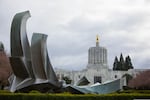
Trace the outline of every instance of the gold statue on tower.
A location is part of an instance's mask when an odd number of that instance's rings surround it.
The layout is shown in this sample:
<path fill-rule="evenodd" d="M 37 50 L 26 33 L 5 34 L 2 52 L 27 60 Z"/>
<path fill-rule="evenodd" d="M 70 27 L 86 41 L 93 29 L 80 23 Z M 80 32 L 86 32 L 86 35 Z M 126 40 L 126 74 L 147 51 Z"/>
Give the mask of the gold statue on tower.
<path fill-rule="evenodd" d="M 96 35 L 96 46 L 99 46 L 99 35 Z"/>
<path fill-rule="evenodd" d="M 96 38 L 96 42 L 99 42 L 99 35 L 97 35 Z"/>

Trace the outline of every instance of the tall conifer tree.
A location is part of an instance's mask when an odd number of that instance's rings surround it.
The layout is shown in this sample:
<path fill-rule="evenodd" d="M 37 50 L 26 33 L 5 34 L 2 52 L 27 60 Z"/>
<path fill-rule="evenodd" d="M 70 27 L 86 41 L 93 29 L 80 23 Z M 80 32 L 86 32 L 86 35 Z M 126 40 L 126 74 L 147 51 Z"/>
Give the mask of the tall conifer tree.
<path fill-rule="evenodd" d="M 124 59 L 122 54 L 121 52 L 120 59 L 119 66 L 119 70 L 124 70 L 125 68 L 125 64 Z"/>
<path fill-rule="evenodd" d="M 118 64 L 119 62 L 117 57 L 116 55 L 113 65 L 113 70 L 118 70 Z"/>
<path fill-rule="evenodd" d="M 130 69 L 134 69 L 133 68 L 130 56 L 127 56 L 125 62 L 125 64 L 126 70 Z"/>

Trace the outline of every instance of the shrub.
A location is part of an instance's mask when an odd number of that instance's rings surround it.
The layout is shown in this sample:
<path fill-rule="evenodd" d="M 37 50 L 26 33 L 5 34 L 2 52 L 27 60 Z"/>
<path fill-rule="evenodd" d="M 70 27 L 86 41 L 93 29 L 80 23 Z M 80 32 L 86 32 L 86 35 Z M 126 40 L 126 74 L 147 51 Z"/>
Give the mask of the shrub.
<path fill-rule="evenodd" d="M 150 94 L 150 90 L 127 90 L 123 91 L 116 92 L 118 93 L 131 93 L 131 94 L 135 93 L 146 94 Z"/>
<path fill-rule="evenodd" d="M 12 93 L 8 90 L 0 90 L 0 93 Z"/>
<path fill-rule="evenodd" d="M 77 95 L 72 94 L 68 95 L 64 94 L 38 94 L 34 93 L 36 94 L 24 93 L 9 93 L 11 94 L 7 93 L 9 94 L 0 94 L 0 100 L 132 100 L 136 98 L 141 99 L 148 99 L 150 98 L 150 94 L 146 94 L 134 93 L 126 93 L 116 94 L 118 93 L 111 94 L 99 95 L 93 94 Z"/>
<path fill-rule="evenodd" d="M 42 93 L 36 90 L 33 90 L 28 93 Z"/>

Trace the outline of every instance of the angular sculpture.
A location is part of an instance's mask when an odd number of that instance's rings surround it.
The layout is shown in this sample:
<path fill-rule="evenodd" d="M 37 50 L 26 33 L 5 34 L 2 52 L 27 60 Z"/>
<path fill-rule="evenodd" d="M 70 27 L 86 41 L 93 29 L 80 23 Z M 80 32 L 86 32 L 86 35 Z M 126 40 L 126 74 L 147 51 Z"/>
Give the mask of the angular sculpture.
<path fill-rule="evenodd" d="M 86 77 L 84 75 L 77 83 L 76 85 L 79 86 L 88 85 L 90 83 Z"/>
<path fill-rule="evenodd" d="M 123 82 L 126 81 L 126 78 L 122 78 L 120 79 L 119 79 L 112 81 L 102 84 L 96 84 L 89 86 L 68 86 L 67 88 L 69 92 L 79 94 L 85 94 L 89 93 L 102 94 L 112 93 L 118 91 L 118 90 L 122 90 L 123 86 L 127 85 Z"/>
<path fill-rule="evenodd" d="M 32 41 L 31 46 L 30 48 L 26 31 L 26 22 L 30 15 L 29 11 L 24 11 L 26 12 L 19 13 L 14 16 L 13 21 L 11 27 L 11 52 L 10 63 L 11 63 L 14 74 L 14 79 L 11 86 L 11 90 L 12 92 L 19 91 L 24 92 L 28 92 L 32 90 L 37 90 L 43 92 L 52 91 L 61 87 L 61 85 L 58 81 L 54 71 L 48 57 L 48 54 L 46 46 L 46 41 L 47 35 L 42 34 L 38 34 L 34 33 L 33 37 L 32 35 Z"/>
<path fill-rule="evenodd" d="M 29 11 L 24 11 L 26 12 L 19 13 L 14 16 L 13 21 L 11 27 L 11 43 L 10 41 L 11 47 L 11 53 L 10 62 L 12 66 L 13 71 L 15 76 L 11 87 L 11 91 L 13 91 L 13 92 L 29 85 L 34 82 L 34 77 L 32 69 L 31 59 L 30 48 L 26 32 L 26 22 L 30 15 Z"/>
<path fill-rule="evenodd" d="M 45 83 L 49 85 L 49 87 L 53 88 L 57 88 L 61 87 L 61 85 L 58 81 L 55 73 L 50 62 L 48 55 L 46 43 L 47 35 L 38 33 L 34 33 L 32 37 L 31 48 L 31 52 L 32 64 L 33 72 L 35 76 L 35 84 L 40 84 L 38 83 L 42 84 Z"/>
<path fill-rule="evenodd" d="M 17 14 L 14 16 L 13 21 L 11 27 L 11 53 L 10 62 L 14 73 L 14 77 L 13 81 L 11 85 L 10 91 L 15 92 L 19 91 L 20 92 L 28 92 L 32 90 L 37 90 L 41 92 L 60 92 L 60 90 L 64 90 L 62 91 L 68 90 L 72 93 L 84 93 L 82 94 L 89 93 L 96 93 L 101 94 L 114 92 L 123 88 L 121 87 L 124 85 L 122 80 L 126 80 L 124 78 L 120 79 L 110 82 L 104 84 L 100 84 L 92 86 L 85 86 L 86 85 L 90 84 L 89 83 L 88 79 L 84 76 L 76 83 L 81 86 L 67 86 L 62 87 L 62 83 L 59 82 L 54 71 L 49 58 L 48 55 L 47 47 L 46 45 L 47 35 L 39 33 L 33 33 L 31 43 L 31 47 L 29 44 L 27 35 L 26 30 L 26 24 L 27 20 L 30 16 L 30 15 L 29 11 L 25 11 Z M 80 85 L 84 85 L 84 86 L 82 86 Z"/>

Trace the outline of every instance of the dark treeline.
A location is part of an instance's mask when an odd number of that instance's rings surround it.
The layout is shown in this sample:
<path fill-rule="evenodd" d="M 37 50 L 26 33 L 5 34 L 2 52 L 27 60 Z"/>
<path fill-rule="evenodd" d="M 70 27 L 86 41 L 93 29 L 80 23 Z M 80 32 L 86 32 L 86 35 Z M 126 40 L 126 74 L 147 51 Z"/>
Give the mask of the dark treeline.
<path fill-rule="evenodd" d="M 128 71 L 126 70 L 133 69 L 133 67 L 130 56 L 125 57 L 125 61 L 122 54 L 121 52 L 120 59 L 119 61 L 116 55 L 113 65 L 113 70 Z"/>

